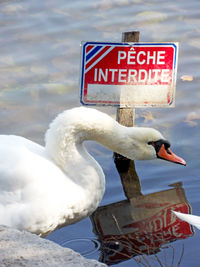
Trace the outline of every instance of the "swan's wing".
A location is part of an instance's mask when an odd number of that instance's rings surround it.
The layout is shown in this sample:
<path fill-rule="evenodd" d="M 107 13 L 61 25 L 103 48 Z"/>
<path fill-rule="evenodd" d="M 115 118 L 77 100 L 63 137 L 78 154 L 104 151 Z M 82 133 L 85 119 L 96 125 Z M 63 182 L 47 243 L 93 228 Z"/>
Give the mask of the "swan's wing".
<path fill-rule="evenodd" d="M 23 188 L 29 182 L 32 177 L 32 172 L 31 168 L 34 168 L 34 162 L 37 158 L 41 158 L 45 157 L 44 154 L 44 148 L 37 144 L 22 137 L 5 135 L 0 135 L 0 193 L 3 193 L 3 191 L 11 192 L 14 194 L 15 191 Z"/>
<path fill-rule="evenodd" d="M 198 216 L 187 214 L 182 213 L 174 211 L 173 212 L 176 216 L 182 220 L 187 222 L 192 225 L 198 228 L 199 230 L 200 228 L 200 216 Z"/>
<path fill-rule="evenodd" d="M 59 192 L 64 190 L 70 186 L 73 188 L 71 181 L 66 179 L 66 176 L 62 170 L 49 159 L 46 155 L 44 147 L 37 144 L 24 138 L 13 136 L 0 136 L 0 203 L 10 203 L 15 201 L 18 202 L 22 200 L 30 202 L 37 200 L 37 197 L 46 198 L 52 198 L 51 192 L 56 199 L 55 193 L 57 193 L 59 198 Z M 5 198 L 2 196 L 5 194 L 10 195 L 10 201 L 9 197 Z"/>
<path fill-rule="evenodd" d="M 13 136 L 0 136 L 0 224 L 8 225 L 22 229 L 26 229 L 33 232 L 38 232 L 38 228 L 42 233 L 50 229 L 54 229 L 58 225 L 63 223 L 68 219 L 73 219 L 74 213 L 78 213 L 82 210 L 81 201 L 83 192 L 76 184 L 66 177 L 66 174 L 46 156 L 45 149 L 41 146 L 24 138 Z M 74 203 L 76 204 L 74 208 Z"/>
<path fill-rule="evenodd" d="M 34 188 L 34 192 L 30 190 L 31 186 L 33 185 L 33 181 L 34 175 L 39 178 L 40 173 L 39 168 L 43 166 L 39 165 L 37 169 L 37 162 L 39 158 L 42 158 L 42 154 L 44 154 L 44 148 L 41 146 L 25 138 L 11 135 L 0 135 L 0 223 L 8 225 L 13 226 L 17 225 L 19 221 L 22 221 L 22 215 L 26 213 L 24 212 L 30 210 L 30 205 L 32 201 L 33 196 L 36 195 L 38 190 L 36 186 Z"/>

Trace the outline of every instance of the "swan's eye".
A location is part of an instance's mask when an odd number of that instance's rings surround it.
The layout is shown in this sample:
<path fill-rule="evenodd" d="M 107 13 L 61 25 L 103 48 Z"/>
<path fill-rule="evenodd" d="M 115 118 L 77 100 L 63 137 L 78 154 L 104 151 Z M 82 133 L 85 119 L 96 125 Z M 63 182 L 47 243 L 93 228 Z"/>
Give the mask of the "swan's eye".
<path fill-rule="evenodd" d="M 147 145 L 150 145 L 155 146 L 155 142 L 151 141 L 147 143 L 149 144 Z"/>

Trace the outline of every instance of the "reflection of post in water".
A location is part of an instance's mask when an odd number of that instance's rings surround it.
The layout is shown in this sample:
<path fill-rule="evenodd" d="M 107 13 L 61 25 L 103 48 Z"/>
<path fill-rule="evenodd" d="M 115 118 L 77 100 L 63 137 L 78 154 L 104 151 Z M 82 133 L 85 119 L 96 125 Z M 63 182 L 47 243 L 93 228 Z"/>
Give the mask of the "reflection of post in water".
<path fill-rule="evenodd" d="M 140 260 L 144 260 L 144 255 L 154 255 L 154 259 L 159 260 L 158 256 L 156 254 L 164 244 L 168 244 L 179 239 L 185 239 L 193 235 L 194 231 L 192 227 L 187 223 L 178 219 L 173 213 L 172 210 L 179 211 L 183 213 L 191 213 L 191 208 L 186 198 L 184 190 L 180 184 L 178 183 L 170 186 L 176 186 L 174 188 L 146 195 L 141 195 L 128 200 L 124 200 L 116 203 L 100 207 L 90 216 L 93 226 L 93 230 L 101 244 L 101 254 L 100 261 L 101 261 L 109 265 L 115 264 L 132 258 L 137 262 L 137 256 L 140 255 Z M 182 257 L 183 251 L 178 251 L 180 261 Z M 174 255 L 172 244 L 167 246 L 172 249 L 172 255 Z M 164 249 L 162 253 L 166 253 Z M 152 265 L 144 265 L 148 267 Z"/>
<path fill-rule="evenodd" d="M 114 153 L 114 159 L 117 170 L 118 170 L 126 197 L 129 199 L 136 196 L 141 195 L 141 188 L 139 178 L 136 172 L 135 167 L 134 161 L 128 159 L 116 153 Z M 135 112 L 133 108 L 118 108 L 117 113 L 117 121 L 121 124 L 125 126 L 129 127 L 133 126 L 134 116 Z M 122 38 L 122 42 L 138 42 L 139 40 L 139 32 L 134 31 L 136 32 L 127 32 L 123 33 Z"/>

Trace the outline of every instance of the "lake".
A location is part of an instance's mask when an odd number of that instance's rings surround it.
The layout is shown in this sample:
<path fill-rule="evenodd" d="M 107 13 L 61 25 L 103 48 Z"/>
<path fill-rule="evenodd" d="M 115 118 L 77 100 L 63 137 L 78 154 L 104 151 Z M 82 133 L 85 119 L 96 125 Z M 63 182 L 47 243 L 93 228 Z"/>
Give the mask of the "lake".
<path fill-rule="evenodd" d="M 113 266 L 179 266 L 183 267 L 194 266 L 199 266 L 199 232 L 188 225 L 175 221 L 169 212 L 172 207 L 178 207 L 193 214 L 200 215 L 199 137 L 200 127 L 200 78 L 199 74 L 200 54 L 200 1 L 196 0 L 186 1 L 131 0 L 73 1 L 69 0 L 45 1 L 32 0 L 26 1 L 0 1 L 0 41 L 1 45 L 0 54 L 0 79 L 1 83 L 0 98 L 1 111 L 0 116 L 1 134 L 13 134 L 20 135 L 44 145 L 44 134 L 51 120 L 60 112 L 66 109 L 81 105 L 79 100 L 80 46 L 81 41 L 108 41 L 117 42 L 121 41 L 122 32 L 135 30 L 140 31 L 140 42 L 179 42 L 180 46 L 179 53 L 175 108 L 136 108 L 135 125 L 151 127 L 159 129 L 170 142 L 172 150 L 187 161 L 186 167 L 163 161 L 136 161 L 135 166 L 138 177 L 134 179 L 135 189 L 135 195 L 131 201 L 127 201 L 118 171 L 116 170 L 112 152 L 93 142 L 86 142 L 89 151 L 101 165 L 106 176 L 106 191 L 99 209 L 91 216 L 73 225 L 61 228 L 50 234 L 47 238 L 63 246 L 70 247 L 89 258 L 99 260 Z M 115 118 L 116 107 L 97 107 Z"/>

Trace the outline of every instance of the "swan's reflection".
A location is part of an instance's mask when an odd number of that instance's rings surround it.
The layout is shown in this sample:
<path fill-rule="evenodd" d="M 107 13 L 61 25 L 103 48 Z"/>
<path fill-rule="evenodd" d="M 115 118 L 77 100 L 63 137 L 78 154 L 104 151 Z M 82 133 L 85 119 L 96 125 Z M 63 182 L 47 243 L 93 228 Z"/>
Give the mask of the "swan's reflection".
<path fill-rule="evenodd" d="M 177 183 L 174 188 L 146 195 L 142 195 L 138 176 L 136 174 L 132 180 L 132 188 L 134 191 L 136 196 L 123 201 L 100 207 L 92 214 L 91 219 L 95 233 L 100 241 L 102 254 L 100 260 L 108 265 L 115 264 L 141 254 L 146 254 L 148 255 L 157 253 L 162 245 L 180 239 L 184 239 L 193 235 L 194 229 L 188 224 L 178 219 L 171 211 L 172 210 L 180 211 L 184 213 L 191 213 L 191 208 L 187 200 L 183 189 L 181 183 Z M 130 187 L 131 179 L 128 179 L 128 186 L 124 190 L 126 195 L 130 193 L 128 189 Z M 124 187 L 126 187 L 127 183 L 122 181 Z"/>

